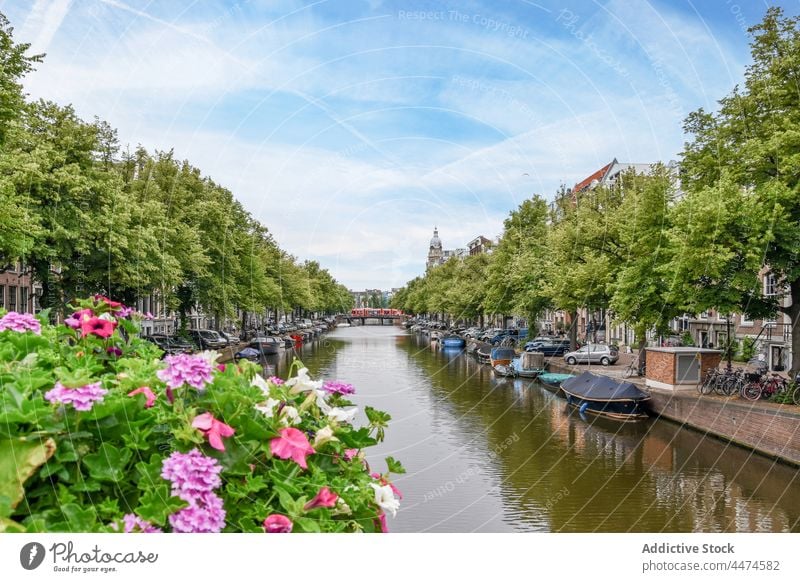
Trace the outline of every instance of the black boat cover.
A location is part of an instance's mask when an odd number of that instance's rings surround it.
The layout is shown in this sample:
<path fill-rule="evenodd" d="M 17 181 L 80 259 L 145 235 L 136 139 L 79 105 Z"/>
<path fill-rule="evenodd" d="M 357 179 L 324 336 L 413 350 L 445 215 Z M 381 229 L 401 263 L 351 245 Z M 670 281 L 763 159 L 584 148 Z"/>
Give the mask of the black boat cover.
<path fill-rule="evenodd" d="M 561 384 L 562 389 L 573 395 L 590 400 L 601 401 L 642 400 L 648 399 L 649 395 L 630 382 L 616 380 L 606 376 L 602 376 L 587 372 L 578 376 L 564 380 Z"/>
<path fill-rule="evenodd" d="M 507 359 L 512 359 L 516 357 L 516 353 L 513 348 L 501 347 L 496 347 L 491 350 L 491 355 L 492 359 L 498 360 Z"/>

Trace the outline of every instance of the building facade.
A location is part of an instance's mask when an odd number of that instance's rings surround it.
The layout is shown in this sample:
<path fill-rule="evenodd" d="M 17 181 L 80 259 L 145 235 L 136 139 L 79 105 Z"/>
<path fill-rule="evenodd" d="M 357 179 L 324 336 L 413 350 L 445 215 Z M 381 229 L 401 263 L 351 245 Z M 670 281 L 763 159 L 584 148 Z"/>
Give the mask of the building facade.
<path fill-rule="evenodd" d="M 41 294 L 41 287 L 33 281 L 22 263 L 18 262 L 8 266 L 0 274 L 0 306 L 9 311 L 34 314 L 40 312 L 39 298 Z"/>

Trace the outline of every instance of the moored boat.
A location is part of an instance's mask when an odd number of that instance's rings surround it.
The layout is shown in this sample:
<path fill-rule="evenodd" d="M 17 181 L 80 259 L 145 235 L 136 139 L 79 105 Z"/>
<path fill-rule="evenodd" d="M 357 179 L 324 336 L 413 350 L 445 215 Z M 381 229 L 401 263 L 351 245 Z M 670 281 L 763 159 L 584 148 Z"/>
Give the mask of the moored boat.
<path fill-rule="evenodd" d="M 577 408 L 581 411 L 599 415 L 618 420 L 631 421 L 646 419 L 647 415 L 646 402 L 650 399 L 649 395 L 630 382 L 620 381 L 604 376 L 596 375 L 590 372 L 585 372 L 581 375 L 561 381 L 561 389 L 564 393 L 569 404 Z"/>
<path fill-rule="evenodd" d="M 281 346 L 281 342 L 280 339 L 272 336 L 264 337 L 259 336 L 252 339 L 249 344 L 249 347 L 255 349 L 260 353 L 266 355 L 272 355 L 277 354 Z"/>
<path fill-rule="evenodd" d="M 460 337 L 451 335 L 451 336 L 444 337 L 441 341 L 443 347 L 450 348 L 463 348 L 466 343 L 464 339 Z"/>
<path fill-rule="evenodd" d="M 490 356 L 490 364 L 494 367 L 498 365 L 503 365 L 510 366 L 512 360 L 516 357 L 516 353 L 513 348 L 505 347 L 496 347 L 491 349 Z"/>
<path fill-rule="evenodd" d="M 504 377 L 515 377 L 516 375 L 515 371 L 512 365 L 508 364 L 497 364 L 492 366 L 494 373 L 499 376 Z"/>
<path fill-rule="evenodd" d="M 516 376 L 524 378 L 536 378 L 541 374 L 546 372 L 543 354 L 534 352 L 525 352 L 518 357 L 513 359 L 512 363 Z"/>
<path fill-rule="evenodd" d="M 561 396 L 564 396 L 561 390 L 561 383 L 564 381 L 576 376 L 572 374 L 552 373 L 543 373 L 538 376 L 537 379 L 545 388 L 554 393 Z"/>

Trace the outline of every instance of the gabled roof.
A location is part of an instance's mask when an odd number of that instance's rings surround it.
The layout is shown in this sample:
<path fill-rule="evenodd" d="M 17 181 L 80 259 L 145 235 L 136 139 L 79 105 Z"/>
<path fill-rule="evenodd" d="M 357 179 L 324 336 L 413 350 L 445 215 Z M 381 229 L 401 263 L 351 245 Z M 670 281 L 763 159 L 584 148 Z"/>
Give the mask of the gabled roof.
<path fill-rule="evenodd" d="M 611 167 L 616 163 L 616 159 L 615 159 L 580 182 L 577 183 L 573 188 L 573 193 L 585 191 L 594 181 L 601 182 Z"/>

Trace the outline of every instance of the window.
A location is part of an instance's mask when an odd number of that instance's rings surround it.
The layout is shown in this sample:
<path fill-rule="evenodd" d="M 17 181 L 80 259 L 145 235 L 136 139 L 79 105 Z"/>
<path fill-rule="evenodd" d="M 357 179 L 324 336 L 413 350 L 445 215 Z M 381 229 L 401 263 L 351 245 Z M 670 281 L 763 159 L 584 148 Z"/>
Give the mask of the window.
<path fill-rule="evenodd" d="M 9 286 L 8 311 L 17 311 L 17 286 Z"/>
<path fill-rule="evenodd" d="M 774 273 L 769 273 L 765 275 L 763 282 L 764 286 L 764 290 L 763 292 L 764 296 L 769 297 L 776 296 L 778 293 L 776 277 Z"/>
<path fill-rule="evenodd" d="M 0 285 L 0 308 L 4 308 L 6 307 L 5 296 L 5 285 Z"/>
<path fill-rule="evenodd" d="M 705 320 L 709 318 L 709 312 L 707 309 L 699 314 L 699 319 Z"/>
<path fill-rule="evenodd" d="M 749 319 L 748 315 L 746 313 L 742 313 L 740 317 L 740 325 L 745 326 L 752 326 L 753 324 L 753 320 Z"/>
<path fill-rule="evenodd" d="M 20 297 L 21 295 L 20 304 L 20 312 L 29 312 L 28 300 L 29 294 L 29 288 L 22 286 L 24 287 L 20 287 Z"/>

